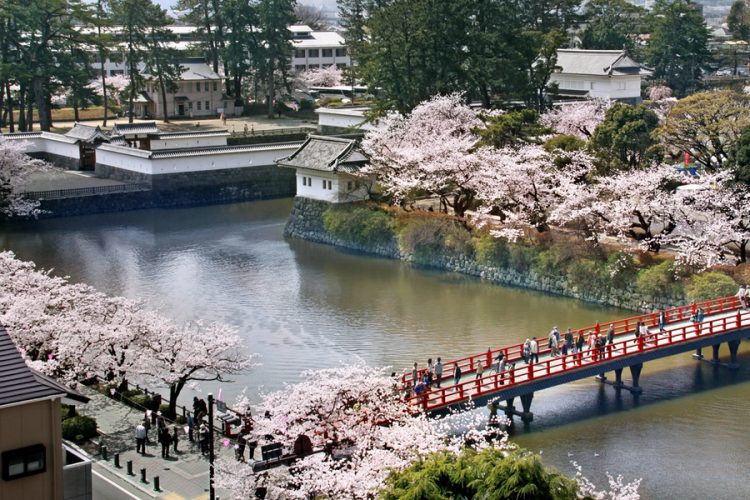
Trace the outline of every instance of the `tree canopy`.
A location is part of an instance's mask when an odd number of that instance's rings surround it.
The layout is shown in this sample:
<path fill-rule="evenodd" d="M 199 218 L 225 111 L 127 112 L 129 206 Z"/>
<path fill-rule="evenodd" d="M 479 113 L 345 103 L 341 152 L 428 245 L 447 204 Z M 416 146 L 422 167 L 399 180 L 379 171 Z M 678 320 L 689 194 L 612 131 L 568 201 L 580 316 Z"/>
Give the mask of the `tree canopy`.
<path fill-rule="evenodd" d="M 658 116 L 643 105 L 632 106 L 622 103 L 615 103 L 606 111 L 604 119 L 596 128 L 591 139 L 591 147 L 597 158 L 600 174 L 622 169 L 643 167 L 655 155 L 654 147 L 656 140 L 652 138 L 652 134 L 659 124 Z"/>

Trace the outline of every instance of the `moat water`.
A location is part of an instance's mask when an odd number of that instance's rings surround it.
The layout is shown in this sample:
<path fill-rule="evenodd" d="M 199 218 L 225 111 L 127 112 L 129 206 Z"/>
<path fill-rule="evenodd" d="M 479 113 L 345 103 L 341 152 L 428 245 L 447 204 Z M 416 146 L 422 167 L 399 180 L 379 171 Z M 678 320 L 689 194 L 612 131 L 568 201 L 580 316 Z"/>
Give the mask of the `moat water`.
<path fill-rule="evenodd" d="M 357 255 L 326 246 L 283 238 L 283 228 L 293 200 L 288 199 L 227 205 L 85 216 L 12 224 L 0 229 L 0 248 L 12 250 L 20 257 L 108 293 L 146 300 L 149 305 L 179 320 L 203 318 L 235 324 L 252 352 L 259 353 L 261 366 L 220 386 L 227 400 L 247 387 L 249 396 L 299 380 L 299 371 L 361 360 L 373 366 L 391 366 L 395 371 L 438 355 L 447 360 L 548 333 L 554 324 L 563 329 L 634 314 L 522 289 L 498 286 L 460 275 L 413 268 L 401 262 Z M 750 459 L 747 424 L 750 411 L 750 351 L 743 342 L 740 371 L 731 372 L 694 361 L 686 354 L 646 364 L 640 381 L 645 393 L 636 399 L 627 392 L 618 397 L 611 387 L 601 387 L 593 380 L 585 380 L 537 393 L 532 406 L 535 418 L 529 429 L 517 428 L 512 439 L 543 456 L 545 462 L 569 474 L 575 473 L 571 461 L 579 463 L 588 477 L 603 485 L 605 471 L 643 480 L 641 491 L 645 498 L 750 498 L 745 481 Z M 219 386 L 204 384 L 196 390 L 216 393 Z"/>

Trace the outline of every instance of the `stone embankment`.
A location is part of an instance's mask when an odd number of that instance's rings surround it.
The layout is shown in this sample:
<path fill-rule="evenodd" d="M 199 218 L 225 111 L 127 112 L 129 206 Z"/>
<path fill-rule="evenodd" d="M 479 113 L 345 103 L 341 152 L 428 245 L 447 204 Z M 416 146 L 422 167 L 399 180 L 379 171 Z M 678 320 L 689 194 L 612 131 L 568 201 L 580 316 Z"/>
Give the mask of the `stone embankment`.
<path fill-rule="evenodd" d="M 522 271 L 511 268 L 501 268 L 480 264 L 470 255 L 465 256 L 435 256 L 428 263 L 419 263 L 428 267 L 475 276 L 494 283 L 521 287 L 574 298 L 589 302 L 645 312 L 684 305 L 685 299 L 681 296 L 662 296 L 658 297 L 644 296 L 636 291 L 634 284 L 621 288 L 610 287 L 604 290 L 597 289 L 583 290 L 571 285 L 564 276 L 553 277 L 539 274 L 533 271 Z M 285 235 L 310 241 L 331 245 L 378 256 L 412 262 L 412 256 L 402 252 L 396 240 L 370 246 L 343 240 L 326 230 L 323 217 L 325 212 L 331 205 L 327 202 L 297 197 L 285 228 Z"/>

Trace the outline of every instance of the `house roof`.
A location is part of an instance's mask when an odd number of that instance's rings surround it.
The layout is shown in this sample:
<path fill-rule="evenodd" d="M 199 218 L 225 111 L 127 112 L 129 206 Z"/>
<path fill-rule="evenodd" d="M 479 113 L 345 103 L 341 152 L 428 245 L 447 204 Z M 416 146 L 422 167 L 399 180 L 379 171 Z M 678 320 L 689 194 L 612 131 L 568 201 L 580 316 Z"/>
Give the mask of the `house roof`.
<path fill-rule="evenodd" d="M 276 162 L 279 167 L 300 168 L 331 172 L 353 172 L 359 170 L 367 161 L 367 157 L 358 149 L 357 140 L 323 136 L 310 135 L 306 141 L 291 155 Z"/>
<path fill-rule="evenodd" d="M 640 64 L 630 58 L 624 50 L 593 50 L 571 49 L 557 49 L 557 64 L 561 69 L 559 73 L 605 76 L 622 75 L 638 75 L 642 73 Z"/>
<path fill-rule="evenodd" d="M 87 402 L 88 398 L 31 369 L 26 363 L 4 327 L 0 324 L 0 407 L 53 396 L 66 396 L 76 401 Z"/>
<path fill-rule="evenodd" d="M 323 32 L 313 31 L 308 38 L 299 38 L 291 40 L 295 49 L 312 48 L 337 48 L 345 46 L 345 41 L 343 37 L 337 33 L 333 32 Z"/>
<path fill-rule="evenodd" d="M 112 130 L 112 136 L 130 136 L 137 135 L 158 134 L 159 132 L 155 122 L 146 122 L 144 123 L 116 123 Z"/>
<path fill-rule="evenodd" d="M 213 70 L 205 61 L 193 59 L 183 61 L 179 62 L 183 69 L 180 79 L 184 81 L 189 80 L 218 80 L 222 79 L 222 76 L 215 72 Z"/>
<path fill-rule="evenodd" d="M 92 142 L 98 139 L 103 140 L 107 140 L 108 138 L 101 130 L 98 126 L 95 127 L 78 123 L 75 123 L 74 127 L 64 135 L 68 137 L 86 142 Z"/>
<path fill-rule="evenodd" d="M 227 129 L 212 129 L 208 130 L 196 131 L 164 132 L 159 133 L 154 137 L 155 139 L 172 140 L 190 138 L 222 137 L 228 137 L 230 134 Z"/>

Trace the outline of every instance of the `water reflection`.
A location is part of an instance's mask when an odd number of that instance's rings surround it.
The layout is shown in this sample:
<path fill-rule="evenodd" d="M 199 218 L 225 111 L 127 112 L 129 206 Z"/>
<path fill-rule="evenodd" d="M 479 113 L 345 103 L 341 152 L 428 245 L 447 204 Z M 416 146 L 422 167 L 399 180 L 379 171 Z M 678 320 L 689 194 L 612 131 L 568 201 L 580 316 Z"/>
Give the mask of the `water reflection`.
<path fill-rule="evenodd" d="M 179 320 L 205 318 L 229 322 L 239 329 L 253 352 L 261 353 L 263 366 L 221 388 L 229 396 L 250 385 L 252 396 L 260 385 L 273 390 L 286 381 L 296 381 L 301 370 L 361 359 L 375 366 L 391 365 L 400 369 L 433 356 L 456 357 L 534 336 L 546 336 L 552 326 L 576 327 L 627 315 L 628 311 L 599 307 L 526 290 L 502 287 L 454 274 L 414 269 L 399 262 L 361 256 L 302 241 L 284 239 L 281 234 L 291 206 L 291 199 L 220 206 L 96 215 L 9 225 L 0 234 L 0 246 L 76 281 L 87 282 L 108 293 L 141 298 Z M 714 498 L 745 498 L 744 475 L 750 456 L 746 427 L 750 397 L 748 345 L 741 345 L 741 369 L 733 372 L 693 361 L 688 353 L 646 364 L 640 381 L 645 393 L 637 400 L 625 391 L 618 397 L 612 386 L 598 387 L 593 378 L 537 393 L 531 408 L 536 417 L 528 432 L 515 428 L 515 439 L 535 451 L 543 450 L 545 460 L 569 472 L 572 457 L 598 480 L 605 470 L 645 479 L 643 490 L 647 497 Z"/>

